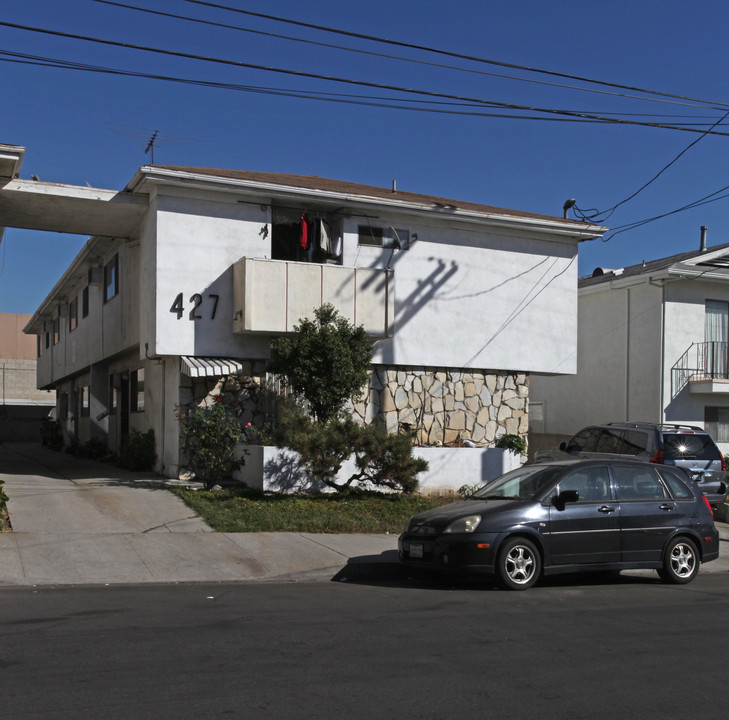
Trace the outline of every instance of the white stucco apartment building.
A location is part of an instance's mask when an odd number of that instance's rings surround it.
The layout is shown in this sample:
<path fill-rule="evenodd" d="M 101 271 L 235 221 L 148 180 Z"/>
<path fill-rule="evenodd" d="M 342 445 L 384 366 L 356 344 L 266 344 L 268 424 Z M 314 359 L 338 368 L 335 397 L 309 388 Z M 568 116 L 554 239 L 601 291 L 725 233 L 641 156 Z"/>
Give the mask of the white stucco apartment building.
<path fill-rule="evenodd" d="M 58 413 L 67 439 L 100 439 L 116 450 L 129 429 L 155 429 L 160 471 L 174 477 L 180 470 L 177 410 L 212 391 L 237 394 L 243 418 L 260 424 L 271 410 L 270 399 L 258 391 L 267 384 L 266 362 L 271 338 L 289 331 L 316 307 L 328 301 L 376 339 L 372 379 L 366 400 L 353 410 L 366 422 L 381 421 L 392 433 L 405 426 L 416 430 L 420 444 L 437 445 L 468 442 L 487 447 L 503 432 L 527 435 L 529 382 L 535 374 L 573 373 L 577 365 L 577 243 L 599 236 L 605 228 L 571 220 L 316 177 L 214 169 L 159 166 L 142 166 L 122 192 L 29 182 L 18 177 L 24 149 L 5 145 L 5 156 L 17 155 L 11 176 L 0 188 L 0 225 L 86 233 L 91 238 L 29 321 L 25 331 L 38 337 L 38 386 L 58 390 Z"/>
<path fill-rule="evenodd" d="M 696 250 L 616 270 L 596 269 L 592 276 L 579 279 L 577 373 L 569 376 L 534 377 L 530 390 L 531 432 L 552 435 L 570 435 L 587 425 L 615 421 L 638 421 L 697 425 L 708 429 L 725 454 L 729 449 L 729 380 L 727 354 L 729 335 L 729 244 L 706 248 L 704 228 Z"/>

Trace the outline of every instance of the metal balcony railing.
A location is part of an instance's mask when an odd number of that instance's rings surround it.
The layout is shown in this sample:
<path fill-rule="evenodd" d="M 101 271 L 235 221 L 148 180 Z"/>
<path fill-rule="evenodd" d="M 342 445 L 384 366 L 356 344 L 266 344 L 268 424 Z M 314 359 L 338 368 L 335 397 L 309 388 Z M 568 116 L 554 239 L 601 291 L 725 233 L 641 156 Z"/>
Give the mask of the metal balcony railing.
<path fill-rule="evenodd" d="M 693 343 L 672 368 L 671 379 L 671 394 L 673 399 L 692 380 L 729 380 L 729 342 L 708 341 L 700 343 Z"/>

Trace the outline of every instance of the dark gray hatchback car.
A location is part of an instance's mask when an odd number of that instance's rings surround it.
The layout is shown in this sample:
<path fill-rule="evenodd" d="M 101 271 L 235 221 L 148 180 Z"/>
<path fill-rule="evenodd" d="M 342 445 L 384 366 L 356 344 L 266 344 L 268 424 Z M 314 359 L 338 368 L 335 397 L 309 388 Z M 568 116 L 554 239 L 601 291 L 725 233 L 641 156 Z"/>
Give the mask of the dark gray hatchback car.
<path fill-rule="evenodd" d="M 664 581 L 682 584 L 693 581 L 701 564 L 718 558 L 719 538 L 708 502 L 684 473 L 671 467 L 626 461 L 567 461 L 523 466 L 485 485 L 468 499 L 433 509 L 412 517 L 398 541 L 401 563 L 446 573 L 465 571 L 495 575 L 506 589 L 529 589 L 542 575 L 595 570 L 656 569 Z"/>
<path fill-rule="evenodd" d="M 582 459 L 627 459 L 679 467 L 687 473 L 713 506 L 726 501 L 729 489 L 724 458 L 710 435 L 702 428 L 696 426 L 639 422 L 615 422 L 602 425 L 589 426 L 581 430 L 568 441 L 561 443 L 558 448 L 538 451 L 533 461 L 537 463 L 570 457 Z"/>

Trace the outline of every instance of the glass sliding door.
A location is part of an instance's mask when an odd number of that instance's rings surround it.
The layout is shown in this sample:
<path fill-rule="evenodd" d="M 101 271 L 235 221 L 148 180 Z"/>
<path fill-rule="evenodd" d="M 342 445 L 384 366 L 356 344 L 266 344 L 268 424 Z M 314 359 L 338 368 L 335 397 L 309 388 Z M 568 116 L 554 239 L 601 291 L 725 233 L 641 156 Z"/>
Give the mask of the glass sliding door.
<path fill-rule="evenodd" d="M 729 364 L 727 360 L 727 342 L 729 338 L 729 303 L 720 301 L 707 300 L 705 306 L 705 370 L 707 377 L 723 379 L 729 378 Z"/>

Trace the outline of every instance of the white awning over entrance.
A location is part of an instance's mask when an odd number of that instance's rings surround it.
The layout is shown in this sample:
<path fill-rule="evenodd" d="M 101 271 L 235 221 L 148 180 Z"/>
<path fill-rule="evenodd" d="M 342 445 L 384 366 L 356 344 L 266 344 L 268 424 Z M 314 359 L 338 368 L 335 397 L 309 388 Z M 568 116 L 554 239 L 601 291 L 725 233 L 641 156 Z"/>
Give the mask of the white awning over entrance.
<path fill-rule="evenodd" d="M 190 356 L 181 356 L 181 372 L 191 377 L 222 377 L 227 375 L 239 373 L 243 371 L 243 367 L 242 363 L 234 359 L 220 358 L 205 358 Z"/>

